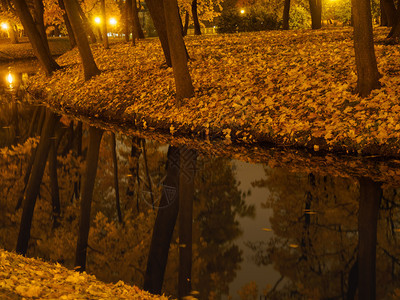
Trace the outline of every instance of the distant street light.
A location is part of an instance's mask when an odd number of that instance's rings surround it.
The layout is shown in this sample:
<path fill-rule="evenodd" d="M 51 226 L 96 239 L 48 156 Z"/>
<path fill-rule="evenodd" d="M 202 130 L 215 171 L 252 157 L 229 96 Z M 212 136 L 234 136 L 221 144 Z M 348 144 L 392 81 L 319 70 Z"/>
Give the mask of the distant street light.
<path fill-rule="evenodd" d="M 100 24 L 101 22 L 101 18 L 100 17 L 96 17 L 95 16 L 94 21 L 96 24 Z"/>
<path fill-rule="evenodd" d="M 110 18 L 109 21 L 110 25 L 115 26 L 117 23 L 116 19 L 114 18 Z"/>
<path fill-rule="evenodd" d="M 8 85 L 9 89 L 13 89 L 13 84 L 14 80 L 13 76 L 9 70 L 8 76 L 7 74 L 6 79 L 6 80 L 8 83 Z"/>
<path fill-rule="evenodd" d="M 241 14 L 244 14 L 245 12 L 244 8 L 243 10 L 242 8 L 240 11 Z"/>
<path fill-rule="evenodd" d="M 7 31 L 9 29 L 9 25 L 7 23 L 3 22 L 2 24 L 1 22 L 1 27 L 2 29 Z"/>

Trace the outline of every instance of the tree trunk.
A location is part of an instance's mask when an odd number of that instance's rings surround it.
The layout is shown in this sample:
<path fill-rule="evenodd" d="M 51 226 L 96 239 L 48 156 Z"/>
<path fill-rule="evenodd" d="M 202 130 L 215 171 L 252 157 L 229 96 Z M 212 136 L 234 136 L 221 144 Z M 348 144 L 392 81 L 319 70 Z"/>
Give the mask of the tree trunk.
<path fill-rule="evenodd" d="M 101 23 L 102 27 L 102 36 L 103 44 L 105 49 L 109 49 L 109 43 L 107 33 L 107 21 L 106 23 L 107 18 L 106 15 L 105 0 L 101 0 L 101 11 L 103 22 Z"/>
<path fill-rule="evenodd" d="M 170 68 L 172 66 L 171 57 L 166 26 L 165 14 L 164 11 L 164 0 L 146 0 L 147 6 L 155 27 L 159 37 L 164 54 L 166 63 Z"/>
<path fill-rule="evenodd" d="M 399 39 L 400 37 L 400 8 L 396 10 L 395 21 L 391 29 L 391 30 L 388 35 L 387 38 Z"/>
<path fill-rule="evenodd" d="M 131 32 L 130 29 L 132 22 L 132 0 L 126 0 L 124 7 L 124 17 L 125 21 L 124 28 L 125 38 L 125 42 L 128 43 L 130 37 L 129 37 Z"/>
<path fill-rule="evenodd" d="M 112 145 L 112 153 L 114 169 L 114 184 L 116 200 L 116 207 L 119 224 L 123 222 L 122 214 L 120 204 L 119 188 L 118 179 L 118 163 L 116 147 L 116 138 L 115 133 L 111 133 Z"/>
<path fill-rule="evenodd" d="M 312 29 L 320 29 L 322 24 L 321 22 L 322 12 L 322 5 L 321 0 L 309 0 L 310 10 L 311 17 L 312 21 Z"/>
<path fill-rule="evenodd" d="M 81 196 L 80 219 L 75 261 L 75 265 L 76 269 L 82 272 L 85 271 L 86 265 L 86 258 L 90 225 L 91 201 L 92 203 L 93 192 L 97 170 L 99 151 L 103 130 L 90 125 L 89 132 L 89 146 L 87 154 L 86 166 L 85 171 L 85 175 L 82 187 Z"/>
<path fill-rule="evenodd" d="M 357 81 L 357 89 L 360 96 L 364 97 L 370 94 L 373 89 L 380 87 L 379 80 L 379 74 L 374 50 L 372 26 L 372 22 L 370 2 L 369 0 L 352 0 L 352 5 L 354 24 L 354 46 L 358 80 Z"/>
<path fill-rule="evenodd" d="M 359 179 L 360 189 L 360 197 L 358 221 L 358 227 L 359 239 L 358 246 L 359 250 L 358 255 L 358 298 L 365 300 L 374 300 L 376 297 L 376 254 L 377 232 L 377 224 L 380 201 L 382 195 L 381 184 L 373 181 L 369 178 L 363 177 Z"/>
<path fill-rule="evenodd" d="M 199 21 L 198 17 L 197 6 L 197 0 L 193 0 L 191 5 L 192 9 L 192 14 L 194 26 L 194 31 L 195 35 L 201 35 L 201 30 Z"/>
<path fill-rule="evenodd" d="M 34 15 L 33 15 L 36 26 L 40 34 L 44 44 L 46 47 L 48 52 L 50 53 L 50 49 L 49 46 L 46 32 L 44 24 L 44 8 L 43 1 L 41 0 L 34 0 L 33 5 L 34 3 L 34 9 L 33 11 Z"/>
<path fill-rule="evenodd" d="M 94 60 L 87 37 L 82 23 L 81 18 L 78 12 L 79 11 L 78 7 L 79 5 L 76 0 L 64 0 L 65 7 L 75 36 L 84 70 L 84 76 L 85 80 L 89 80 L 92 77 L 99 74 L 100 72 Z"/>
<path fill-rule="evenodd" d="M 143 32 L 140 24 L 138 12 L 136 0 L 132 0 L 132 26 L 133 26 L 132 30 L 133 38 L 138 39 L 142 39 L 144 38 L 144 34 Z"/>
<path fill-rule="evenodd" d="M 161 292 L 168 255 L 170 245 L 179 209 L 179 161 L 180 151 L 178 147 L 169 146 L 168 153 L 167 170 L 167 174 L 163 183 L 163 189 L 160 204 L 160 208 L 158 211 L 153 231 L 152 238 L 144 281 L 144 290 L 154 294 L 161 294 Z"/>
<path fill-rule="evenodd" d="M 41 65 L 45 69 L 46 75 L 50 75 L 54 71 L 60 68 L 60 67 L 55 61 L 48 50 L 48 45 L 46 46 L 44 41 L 43 41 L 42 37 L 37 29 L 32 16 L 26 3 L 25 0 L 13 0 L 14 5 L 18 16 L 31 43 L 33 50 Z"/>
<path fill-rule="evenodd" d="M 282 29 L 285 30 L 289 30 L 289 26 L 290 10 L 290 0 L 286 0 L 284 1 L 283 18 Z"/>
<path fill-rule="evenodd" d="M 190 12 L 186 11 L 185 16 L 185 22 L 183 27 L 182 34 L 183 37 L 187 36 L 189 23 L 189 13 Z"/>
<path fill-rule="evenodd" d="M 59 7 L 64 11 L 63 15 L 62 15 L 67 31 L 70 43 L 71 49 L 73 49 L 76 45 L 76 41 L 68 16 L 65 11 L 65 6 L 63 0 L 58 0 Z"/>
<path fill-rule="evenodd" d="M 34 161 L 31 172 L 25 192 L 22 215 L 16 250 L 17 253 L 25 255 L 27 251 L 30 234 L 31 225 L 37 196 L 39 192 L 42 179 L 46 164 L 47 158 L 51 144 L 52 138 L 54 134 L 54 129 L 60 117 L 54 114 L 54 113 L 47 109 L 45 122 L 37 148 Z"/>
<path fill-rule="evenodd" d="M 49 171 L 51 191 L 52 206 L 53 228 L 57 228 L 59 225 L 58 219 L 61 213 L 61 209 L 59 193 L 59 189 L 57 171 L 57 147 L 56 142 L 53 138 L 51 142 L 51 147 L 49 155 Z"/>
<path fill-rule="evenodd" d="M 187 54 L 181 31 L 182 25 L 179 18 L 178 5 L 176 0 L 164 0 L 165 16 L 167 27 L 168 38 L 175 81 L 177 104 L 178 106 L 182 105 L 182 99 L 191 97 L 194 95 L 194 91 L 187 63 Z"/>
<path fill-rule="evenodd" d="M 91 23 L 90 23 L 80 5 L 78 1 L 79 0 L 74 0 L 75 2 L 75 7 L 79 13 L 84 29 L 91 39 L 92 44 L 93 43 L 96 43 L 97 41 L 96 37 L 92 29 Z M 68 0 L 63 0 L 66 1 Z"/>
<path fill-rule="evenodd" d="M 388 19 L 386 15 L 386 13 L 384 9 L 383 0 L 380 0 L 380 26 L 388 26 Z"/>
<path fill-rule="evenodd" d="M 182 299 L 190 294 L 191 290 L 192 248 L 192 234 L 193 212 L 194 188 L 194 183 L 197 155 L 197 151 L 189 149 L 185 147 L 180 147 L 180 164 L 179 187 L 179 245 L 180 243 L 179 252 L 179 272 L 178 295 L 180 299 Z"/>
<path fill-rule="evenodd" d="M 10 35 L 10 40 L 11 44 L 17 44 L 19 43 L 17 33 L 15 24 L 14 24 L 10 22 L 10 27 L 9 31 Z"/>
<path fill-rule="evenodd" d="M 381 6 L 383 7 L 383 11 L 381 11 L 381 15 L 385 15 L 387 22 L 387 26 L 392 26 L 395 24 L 396 16 L 396 8 L 393 0 L 381 0 Z"/>

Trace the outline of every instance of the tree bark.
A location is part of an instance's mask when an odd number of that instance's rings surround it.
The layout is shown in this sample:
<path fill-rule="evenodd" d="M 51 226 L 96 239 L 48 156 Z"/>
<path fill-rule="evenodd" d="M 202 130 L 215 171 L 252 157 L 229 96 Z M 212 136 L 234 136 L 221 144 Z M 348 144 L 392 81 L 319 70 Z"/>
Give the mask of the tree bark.
<path fill-rule="evenodd" d="M 106 15 L 105 0 L 101 0 L 101 10 L 102 18 L 103 22 L 101 23 L 102 27 L 102 36 L 103 44 L 105 49 L 109 49 L 109 43 L 107 33 L 107 21 L 106 23 L 107 18 Z"/>
<path fill-rule="evenodd" d="M 179 18 L 178 5 L 176 0 L 165 0 L 164 2 L 166 25 L 167 23 L 167 31 L 172 63 L 176 89 L 177 106 L 183 105 L 182 100 L 185 98 L 189 98 L 194 95 L 194 91 L 187 63 L 187 54 L 181 31 L 182 25 Z"/>
<path fill-rule="evenodd" d="M 309 0 L 310 10 L 311 17 L 312 21 L 312 29 L 320 29 L 322 24 L 321 22 L 322 12 L 322 5 L 321 0 Z"/>
<path fill-rule="evenodd" d="M 127 43 L 129 42 L 131 30 L 130 29 L 132 22 L 132 0 L 127 0 L 125 1 L 124 10 L 124 22 L 125 20 L 124 26 L 125 42 Z"/>
<path fill-rule="evenodd" d="M 189 149 L 185 147 L 180 147 L 180 164 L 179 187 L 179 241 L 180 245 L 179 250 L 179 268 L 178 295 L 180 299 L 190 294 L 191 290 L 191 283 L 192 279 L 191 275 L 192 265 L 192 234 L 193 212 L 194 188 L 194 183 L 197 155 L 197 151 Z"/>
<path fill-rule="evenodd" d="M 382 195 L 381 184 L 373 181 L 369 178 L 363 177 L 359 179 L 360 189 L 360 197 L 358 221 L 358 227 L 359 239 L 358 246 L 359 250 L 358 255 L 358 298 L 365 300 L 374 300 L 376 297 L 376 254 L 377 232 L 377 225 L 380 200 Z"/>
<path fill-rule="evenodd" d="M 14 24 L 10 22 L 10 31 L 9 29 L 10 35 L 10 40 L 11 44 L 17 44 L 19 43 L 17 33 L 15 24 Z"/>
<path fill-rule="evenodd" d="M 76 40 L 67 14 L 65 11 L 65 6 L 63 0 L 58 0 L 59 7 L 64 11 L 63 15 L 62 15 L 67 31 L 70 43 L 71 49 L 73 49 L 77 44 L 76 45 Z"/>
<path fill-rule="evenodd" d="M 182 34 L 183 37 L 187 36 L 189 23 L 189 13 L 190 12 L 186 11 L 185 16 L 185 22 L 183 27 Z"/>
<path fill-rule="evenodd" d="M 96 43 L 97 41 L 96 37 L 92 29 L 92 27 L 83 10 L 78 1 L 79 0 L 74 0 L 75 2 L 75 7 L 76 7 L 80 17 L 81 17 L 81 20 L 84 27 L 85 32 L 88 34 L 91 39 L 92 44 L 93 43 Z M 63 1 L 68 1 L 66 0 L 65 0 Z"/>
<path fill-rule="evenodd" d="M 59 225 L 58 219 L 61 214 L 61 207 L 60 203 L 59 190 L 57 170 L 57 147 L 56 142 L 53 138 L 51 142 L 51 147 L 49 155 L 49 172 L 51 189 L 52 209 L 53 224 L 53 228 L 57 228 Z"/>
<path fill-rule="evenodd" d="M 357 89 L 360 96 L 364 97 L 370 94 L 373 89 L 380 87 L 379 78 L 379 74 L 374 50 L 372 26 L 372 22 L 370 2 L 369 0 L 352 0 L 352 5 L 354 24 L 354 40 L 355 56 L 358 80 L 357 81 Z"/>
<path fill-rule="evenodd" d="M 91 206 L 95 181 L 97 170 L 99 151 L 103 130 L 90 125 L 89 132 L 89 146 L 87 154 L 85 173 L 81 194 L 81 201 L 80 214 L 79 229 L 76 252 L 75 263 L 76 270 L 83 272 L 86 268 L 86 260 L 90 222 Z"/>
<path fill-rule="evenodd" d="M 13 0 L 14 5 L 18 16 L 31 43 L 33 50 L 41 65 L 45 69 L 46 75 L 50 75 L 54 71 L 60 68 L 60 67 L 55 61 L 48 50 L 48 45 L 46 46 L 39 32 L 36 27 L 35 23 L 27 5 L 25 0 Z"/>
<path fill-rule="evenodd" d="M 163 183 L 163 190 L 160 202 L 160 208 L 158 211 L 153 231 L 152 238 L 144 281 L 144 290 L 154 294 L 161 294 L 161 292 L 168 255 L 170 245 L 179 209 L 179 169 L 180 159 L 179 148 L 171 146 L 169 146 L 168 153 L 167 170 L 167 174 Z"/>
<path fill-rule="evenodd" d="M 114 169 L 114 184 L 116 200 L 116 207 L 118 219 L 119 224 L 120 223 L 124 222 L 123 221 L 120 203 L 119 189 L 118 170 L 118 164 L 116 144 L 116 138 L 115 133 L 111 133 L 112 145 L 112 153 Z"/>
<path fill-rule="evenodd" d="M 133 38 L 137 40 L 138 39 L 142 39 L 144 38 L 144 34 L 143 32 L 140 24 L 138 12 L 136 0 L 132 0 L 132 30 Z"/>
<path fill-rule="evenodd" d="M 396 10 L 395 21 L 391 29 L 391 30 L 388 35 L 387 38 L 399 39 L 400 37 L 400 9 L 398 9 Z"/>
<path fill-rule="evenodd" d="M 384 9 L 383 0 L 380 0 L 380 26 L 388 26 L 388 19 L 386 15 L 386 13 Z"/>
<path fill-rule="evenodd" d="M 168 39 L 166 26 L 166 22 L 164 10 L 164 0 L 146 0 L 147 6 L 155 27 L 158 34 L 161 45 L 165 56 L 166 64 L 170 67 L 172 66 L 171 57 Z"/>
<path fill-rule="evenodd" d="M 54 129 L 60 117 L 54 114 L 54 113 L 47 109 L 45 122 L 37 148 L 34 161 L 31 172 L 25 192 L 24 198 L 23 209 L 17 244 L 16 251 L 17 253 L 25 255 L 27 251 L 30 237 L 30 232 L 36 200 L 39 192 L 42 179 L 45 168 L 48 155 L 54 133 Z"/>
<path fill-rule="evenodd" d="M 282 29 L 285 30 L 289 30 L 289 26 L 290 10 L 290 0 L 285 0 L 284 3 L 283 16 L 283 20 Z"/>
<path fill-rule="evenodd" d="M 383 7 L 383 11 L 381 11 L 381 15 L 385 15 L 387 22 L 387 26 L 391 26 L 390 27 L 394 25 L 396 20 L 396 8 L 393 0 L 381 0 L 381 6 Z"/>
<path fill-rule="evenodd" d="M 98 69 L 93 57 L 87 37 L 82 23 L 81 18 L 78 12 L 79 10 L 78 6 L 80 6 L 76 0 L 64 0 L 65 7 L 75 36 L 84 70 L 84 76 L 85 80 L 89 80 L 93 76 L 100 74 L 100 70 Z"/>
<path fill-rule="evenodd" d="M 197 4 L 197 0 L 193 0 L 192 3 L 191 8 L 192 6 L 192 14 L 194 26 L 194 31 L 195 35 L 201 35 L 201 30 L 199 21 L 198 17 Z"/>

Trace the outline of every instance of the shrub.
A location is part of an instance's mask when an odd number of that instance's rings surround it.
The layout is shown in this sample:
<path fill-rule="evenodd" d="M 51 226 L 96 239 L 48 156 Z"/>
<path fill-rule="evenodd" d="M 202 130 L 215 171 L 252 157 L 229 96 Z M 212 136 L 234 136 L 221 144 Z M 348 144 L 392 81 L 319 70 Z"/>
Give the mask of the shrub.
<path fill-rule="evenodd" d="M 269 11 L 265 8 L 257 6 L 259 7 L 244 8 L 245 13 L 242 13 L 237 9 L 224 10 L 218 20 L 217 25 L 217 31 L 220 33 L 232 33 L 237 32 L 252 31 L 271 30 L 278 29 L 281 25 L 281 21 L 278 21 L 277 16 Z"/>

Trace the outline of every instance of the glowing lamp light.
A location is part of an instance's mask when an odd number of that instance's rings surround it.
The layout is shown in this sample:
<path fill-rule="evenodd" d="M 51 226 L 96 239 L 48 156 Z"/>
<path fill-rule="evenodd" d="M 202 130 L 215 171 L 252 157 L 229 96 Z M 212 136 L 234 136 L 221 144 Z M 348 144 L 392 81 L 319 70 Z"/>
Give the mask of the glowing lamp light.
<path fill-rule="evenodd" d="M 244 8 L 243 10 L 242 8 L 240 11 L 241 14 L 244 14 L 245 12 Z"/>
<path fill-rule="evenodd" d="M 1 23 L 1 28 L 4 30 L 8 30 L 9 26 L 7 23 Z"/>
<path fill-rule="evenodd" d="M 9 89 L 13 89 L 13 85 L 14 79 L 11 73 L 9 72 L 7 76 L 6 75 L 6 80 L 8 84 Z"/>
<path fill-rule="evenodd" d="M 117 22 L 115 18 L 110 18 L 109 21 L 110 24 L 114 26 L 115 24 L 116 26 Z"/>
<path fill-rule="evenodd" d="M 95 16 L 94 21 L 96 24 L 100 24 L 101 22 L 101 18 L 100 17 L 96 17 Z"/>

